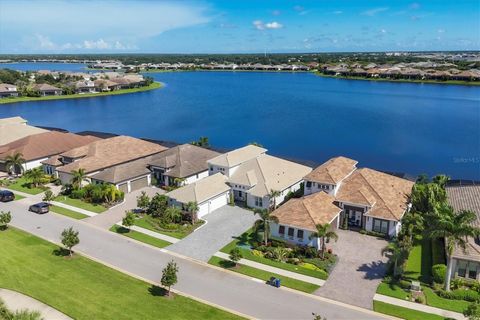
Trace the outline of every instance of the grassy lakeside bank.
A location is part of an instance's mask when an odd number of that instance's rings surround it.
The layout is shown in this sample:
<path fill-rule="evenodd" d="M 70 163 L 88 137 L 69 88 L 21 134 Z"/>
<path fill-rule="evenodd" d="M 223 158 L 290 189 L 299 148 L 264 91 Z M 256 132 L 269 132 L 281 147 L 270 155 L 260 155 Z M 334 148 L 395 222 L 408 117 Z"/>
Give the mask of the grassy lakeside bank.
<path fill-rule="evenodd" d="M 181 319 L 242 319 L 237 316 L 179 295 L 169 298 L 162 296 L 165 290 L 134 278 L 79 255 L 67 259 L 56 245 L 22 231 L 11 227 L 0 233 L 2 244 L 0 248 L 0 268 L 1 272 L 0 287 L 17 291 L 45 303 L 75 319 Z"/>
<path fill-rule="evenodd" d="M 39 97 L 26 97 L 4 98 L 0 99 L 0 104 L 4 104 L 21 102 L 42 101 L 55 100 L 74 99 L 89 98 L 115 95 L 128 94 L 146 91 L 162 88 L 163 84 L 159 82 L 153 82 L 151 85 L 139 88 L 125 89 L 116 90 L 116 91 L 96 93 L 79 94 L 67 95 L 51 96 Z"/>
<path fill-rule="evenodd" d="M 345 80 L 360 80 L 364 81 L 385 82 L 408 83 L 412 83 L 423 84 L 421 83 L 430 84 L 453 85 L 476 86 L 480 86 L 480 81 L 475 82 L 473 81 L 468 81 L 448 80 L 444 81 L 430 80 L 422 80 L 400 79 L 394 79 L 374 78 L 370 78 L 354 76 L 342 76 L 326 75 L 319 72 L 314 72 L 315 75 L 322 77 L 329 78 L 333 78 Z"/>

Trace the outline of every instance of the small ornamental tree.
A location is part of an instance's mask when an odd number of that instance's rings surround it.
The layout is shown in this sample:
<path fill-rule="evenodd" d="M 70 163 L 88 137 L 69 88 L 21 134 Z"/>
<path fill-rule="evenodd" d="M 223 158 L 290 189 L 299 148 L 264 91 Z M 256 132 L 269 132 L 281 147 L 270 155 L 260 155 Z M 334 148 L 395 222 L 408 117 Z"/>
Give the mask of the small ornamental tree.
<path fill-rule="evenodd" d="M 150 204 L 150 199 L 148 195 L 147 195 L 145 191 L 142 191 L 140 196 L 137 197 L 137 207 L 143 211 L 141 212 L 145 212 L 148 208 Z"/>
<path fill-rule="evenodd" d="M 10 211 L 6 212 L 2 211 L 0 211 L 0 228 L 3 229 L 7 229 L 8 227 L 8 223 L 10 223 L 11 219 L 11 215 Z"/>
<path fill-rule="evenodd" d="M 473 302 L 475 303 L 472 303 L 464 310 L 463 315 L 469 319 L 470 320 L 480 320 L 480 304 L 477 302 Z"/>
<path fill-rule="evenodd" d="M 126 211 L 126 215 L 122 220 L 122 225 L 126 227 L 130 231 L 131 226 L 133 226 L 135 222 L 135 215 L 134 213 L 130 211 Z"/>
<path fill-rule="evenodd" d="M 64 229 L 61 235 L 61 241 L 64 246 L 69 250 L 69 254 L 71 258 L 73 253 L 72 248 L 80 242 L 78 235 L 79 235 L 79 232 L 74 230 L 73 227 L 71 227 L 67 229 Z"/>
<path fill-rule="evenodd" d="M 177 274 L 179 269 L 176 263 L 175 263 L 172 259 L 162 271 L 162 274 L 161 283 L 163 286 L 168 288 L 168 290 L 167 295 L 170 296 L 171 292 L 171 287 L 177 283 Z"/>
<path fill-rule="evenodd" d="M 235 263 L 235 266 L 237 266 L 238 261 L 240 261 L 243 257 L 241 252 L 239 248 L 237 246 L 230 251 L 230 255 L 229 256 L 230 260 Z"/>
<path fill-rule="evenodd" d="M 43 201 L 44 201 L 50 204 L 50 202 L 54 200 L 55 198 L 55 196 L 51 190 L 46 190 L 44 194 L 44 196 L 42 200 Z"/>

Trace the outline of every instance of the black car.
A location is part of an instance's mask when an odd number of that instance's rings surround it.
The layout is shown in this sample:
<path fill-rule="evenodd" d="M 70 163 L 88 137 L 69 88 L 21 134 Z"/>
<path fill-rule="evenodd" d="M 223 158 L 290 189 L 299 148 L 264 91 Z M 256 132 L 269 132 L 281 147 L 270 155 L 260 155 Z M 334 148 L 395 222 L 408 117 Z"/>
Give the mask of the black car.
<path fill-rule="evenodd" d="M 15 198 L 15 196 L 13 192 L 6 190 L 0 190 L 0 201 L 3 202 L 13 201 Z"/>
<path fill-rule="evenodd" d="M 48 213 L 49 211 L 49 204 L 45 202 L 41 202 L 30 206 L 29 209 L 29 211 L 36 212 L 34 213 L 41 214 Z"/>

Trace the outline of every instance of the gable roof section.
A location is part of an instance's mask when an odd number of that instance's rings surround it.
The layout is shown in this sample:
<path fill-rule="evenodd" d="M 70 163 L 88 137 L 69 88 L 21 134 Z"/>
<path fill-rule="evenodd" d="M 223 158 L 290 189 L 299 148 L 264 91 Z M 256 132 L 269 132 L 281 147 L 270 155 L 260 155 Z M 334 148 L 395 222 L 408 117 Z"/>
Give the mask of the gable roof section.
<path fill-rule="evenodd" d="M 242 163 L 255 158 L 264 153 L 268 150 L 263 148 L 252 145 L 247 145 L 247 146 L 240 148 L 234 150 L 218 156 L 209 160 L 208 163 L 214 165 L 225 167 L 233 167 L 238 165 Z"/>
<path fill-rule="evenodd" d="M 67 133 L 55 131 L 47 131 L 47 132 L 31 135 L 2 146 L 0 146 L 0 159 L 5 159 L 7 156 L 12 155 L 18 152 L 22 154 L 25 160 L 29 161 L 43 158 L 58 154 L 67 150 L 88 144 L 94 141 L 98 140 L 98 138 L 91 136 L 83 136 L 71 133 Z"/>
<path fill-rule="evenodd" d="M 173 168 L 168 172 L 164 174 L 173 177 L 184 178 L 208 170 L 207 160 L 219 156 L 220 153 L 207 149 L 189 144 L 184 144 L 169 149 L 153 156 L 148 164 L 150 165 L 163 168 Z"/>
<path fill-rule="evenodd" d="M 307 230 L 316 231 L 316 224 L 321 224 L 330 223 L 342 210 L 334 204 L 335 198 L 322 191 L 297 199 L 292 198 L 273 212 L 273 215 L 279 219 L 279 223 L 296 227 Z"/>
<path fill-rule="evenodd" d="M 88 173 L 94 172 L 100 170 L 137 159 L 142 158 L 158 153 L 167 149 L 166 147 L 139 139 L 127 136 L 118 136 L 110 138 L 96 141 L 84 146 L 70 150 L 61 154 L 61 156 L 71 158 L 80 158 L 80 159 L 56 169 L 61 172 L 65 172 L 69 173 L 73 170 L 83 169 Z"/>
<path fill-rule="evenodd" d="M 227 179 L 224 175 L 220 173 L 216 173 L 216 174 L 206 177 L 195 182 L 184 186 L 165 194 L 170 198 L 174 199 L 181 203 L 196 202 L 200 204 L 218 195 L 230 190 L 230 187 L 226 183 Z"/>
<path fill-rule="evenodd" d="M 241 184 L 251 187 L 248 192 L 254 196 L 262 197 L 267 195 L 273 190 L 282 191 L 303 179 L 304 176 L 313 170 L 309 167 L 279 158 L 264 154 L 261 154 L 255 158 L 243 163 L 228 180 L 229 184 Z"/>
<path fill-rule="evenodd" d="M 28 125 L 26 120 L 20 117 L 12 117 L 10 118 L 6 118 L 0 119 L 0 146 L 4 145 L 31 135 L 41 133 L 48 132 L 48 130 L 43 129 Z"/>
<path fill-rule="evenodd" d="M 149 161 L 148 157 L 117 165 L 101 171 L 94 175 L 90 177 L 94 179 L 105 182 L 115 184 L 133 179 L 142 176 L 149 175 L 150 171 L 147 166 Z"/>
<path fill-rule="evenodd" d="M 305 180 L 321 183 L 323 183 L 335 185 L 344 179 L 356 169 L 356 164 L 359 163 L 355 160 L 341 156 L 332 158 L 327 161 L 315 169 L 305 177 Z"/>
<path fill-rule="evenodd" d="M 41 84 L 36 84 L 32 87 L 35 89 L 41 91 L 58 91 L 63 90 L 59 88 L 51 85 L 47 83 L 43 83 Z"/>
<path fill-rule="evenodd" d="M 411 192 L 414 183 L 408 180 L 400 178 L 368 168 L 362 168 L 355 171 L 346 179 L 343 182 L 336 195 L 338 201 L 368 206 L 372 208 L 368 212 L 369 216 L 398 221 L 402 218 L 403 214 L 407 208 L 408 198 Z"/>

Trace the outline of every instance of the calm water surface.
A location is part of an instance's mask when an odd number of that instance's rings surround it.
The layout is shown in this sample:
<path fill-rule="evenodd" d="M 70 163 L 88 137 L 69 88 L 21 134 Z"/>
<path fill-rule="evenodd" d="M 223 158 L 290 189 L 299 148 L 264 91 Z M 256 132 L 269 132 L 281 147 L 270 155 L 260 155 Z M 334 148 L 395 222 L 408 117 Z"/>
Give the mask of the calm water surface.
<path fill-rule="evenodd" d="M 226 148 L 238 147 L 253 141 L 261 143 L 273 154 L 290 158 L 322 162 L 332 156 L 343 155 L 359 160 L 359 166 L 368 166 L 379 169 L 413 174 L 426 173 L 431 174 L 446 173 L 456 178 L 480 179 L 480 91 L 479 87 L 358 81 L 324 78 L 307 73 L 193 72 L 147 74 L 166 84 L 163 89 L 127 95 L 82 99 L 34 102 L 0 105 L 0 117 L 20 115 L 35 125 L 62 127 L 74 131 L 89 130 L 111 132 L 155 139 L 188 142 L 207 135 L 214 146 Z M 67 64 L 57 64 L 52 67 L 39 68 L 59 70 Z M 21 69 L 33 69 L 24 64 Z"/>

